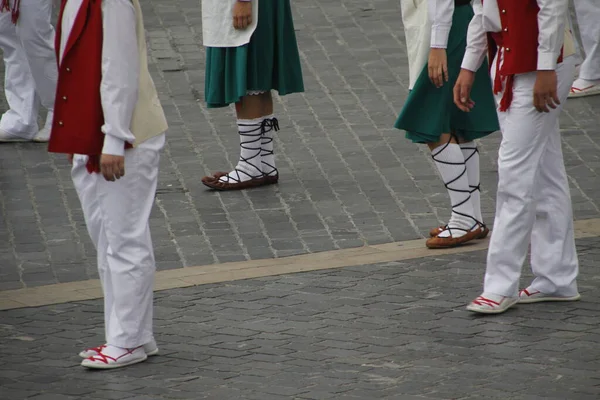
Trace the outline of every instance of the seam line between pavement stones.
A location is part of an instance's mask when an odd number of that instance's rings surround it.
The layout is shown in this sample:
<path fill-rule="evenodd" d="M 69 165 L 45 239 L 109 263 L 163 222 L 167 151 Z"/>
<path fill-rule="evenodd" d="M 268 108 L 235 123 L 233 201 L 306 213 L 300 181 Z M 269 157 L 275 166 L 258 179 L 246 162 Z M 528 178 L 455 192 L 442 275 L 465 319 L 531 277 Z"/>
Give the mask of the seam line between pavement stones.
<path fill-rule="evenodd" d="M 339 250 L 273 259 L 246 261 L 194 267 L 157 272 L 155 286 L 156 291 L 255 278 L 362 265 L 439 256 L 443 255 L 473 252 L 487 249 L 490 240 L 483 240 L 473 244 L 457 248 L 434 251 L 427 249 L 424 245 L 424 239 L 407 241 L 349 249 Z M 0 291 L 0 311 L 27 307 L 35 307 L 102 298 L 102 293 L 99 280 L 84 281 L 5 291 Z M 575 221 L 575 235 L 578 239 L 600 236 L 600 218 Z"/>

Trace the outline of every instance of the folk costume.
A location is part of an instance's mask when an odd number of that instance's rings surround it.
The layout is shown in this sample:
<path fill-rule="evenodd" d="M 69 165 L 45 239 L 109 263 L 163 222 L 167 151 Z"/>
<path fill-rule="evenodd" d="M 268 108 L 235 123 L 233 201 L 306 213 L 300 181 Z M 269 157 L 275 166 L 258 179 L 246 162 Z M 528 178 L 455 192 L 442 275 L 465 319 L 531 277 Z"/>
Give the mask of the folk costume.
<path fill-rule="evenodd" d="M 101 369 L 116 368 L 140 362 L 158 351 L 153 338 L 153 289 L 155 262 L 149 226 L 149 219 L 157 184 L 160 151 L 165 142 L 166 120 L 148 69 L 144 26 L 139 0 L 63 0 L 59 17 L 56 46 L 59 63 L 59 74 L 54 121 L 49 146 L 51 152 L 74 154 L 72 178 L 80 200 L 89 234 L 96 248 L 99 273 L 104 293 L 104 309 L 106 344 L 81 352 L 84 367 Z M 125 156 L 125 175 L 114 182 L 108 181 L 99 173 L 101 155 Z"/>
<path fill-rule="evenodd" d="M 432 229 L 426 245 L 430 248 L 453 247 L 477 238 L 485 238 L 489 231 L 483 221 L 480 203 L 480 185 L 479 152 L 475 140 L 490 134 L 499 128 L 488 70 L 484 67 L 478 69 L 472 95 L 476 105 L 470 114 L 461 111 L 453 104 L 453 86 L 458 76 L 466 45 L 467 28 L 474 14 L 469 0 L 402 0 L 402 10 L 409 58 L 410 92 L 394 127 L 405 131 L 407 138 L 415 143 L 425 143 L 432 144 L 440 142 L 442 134 L 450 134 L 457 140 L 444 143 L 435 148 L 430 147 L 433 159 L 449 193 L 452 205 L 452 215 L 447 225 Z M 429 51 L 434 48 L 446 49 L 449 80 L 439 89 L 429 79 L 427 58 Z"/>
<path fill-rule="evenodd" d="M 477 70 L 486 56 L 486 46 L 490 49 L 489 57 L 494 60 L 491 68 L 499 109 L 498 113 L 503 135 L 498 157 L 498 181 L 496 216 L 488 254 L 483 293 L 468 305 L 467 309 L 478 313 L 502 313 L 518 302 L 525 303 L 544 301 L 568 301 L 580 299 L 577 288 L 578 262 L 575 246 L 570 192 L 562 154 L 559 127 L 559 116 L 573 81 L 574 69 L 573 45 L 570 33 L 565 30 L 568 6 L 568 0 L 483 0 L 475 0 L 475 16 L 469 28 L 468 45 L 462 68 L 473 71 Z M 533 103 L 533 90 L 538 70 L 556 71 L 558 82 L 557 89 L 561 105 L 547 113 L 538 112 Z M 518 287 L 522 267 L 528 252 L 531 244 L 531 264 L 535 279 L 529 287 L 519 292 Z"/>
<path fill-rule="evenodd" d="M 573 84 L 569 96 L 570 98 L 587 96 L 600 94 L 600 1 L 596 0 L 575 0 L 574 4 L 584 52 L 585 52 L 585 59 L 581 65 L 578 79 Z"/>
<path fill-rule="evenodd" d="M 49 138 L 53 112 L 57 75 L 54 47 L 55 30 L 51 24 L 52 0 L 0 0 L 0 47 L 3 53 L 5 68 L 4 90 L 9 108 L 0 118 L 0 142 L 22 142 L 29 141 L 46 142 Z M 40 104 L 48 110 L 45 126 L 40 130 L 38 124 L 38 115 Z"/>
<path fill-rule="evenodd" d="M 268 107 L 271 111 L 254 119 L 242 119 L 238 110 L 238 127 L 240 142 L 240 158 L 234 170 L 228 173 L 218 172 L 201 180 L 205 185 L 215 190 L 236 190 L 277 183 L 279 178 L 274 155 L 274 133 L 279 130 L 278 121 L 272 113 L 271 90 L 277 90 L 280 96 L 304 91 L 302 74 L 291 9 L 290 0 L 202 0 L 203 26 L 203 40 L 206 47 L 206 59 L 205 99 L 209 108 L 225 107 L 232 104 L 243 108 L 243 100 L 249 96 L 268 96 Z M 238 1 L 252 2 L 252 22 L 245 30 L 235 30 L 232 21 L 233 8 Z"/>

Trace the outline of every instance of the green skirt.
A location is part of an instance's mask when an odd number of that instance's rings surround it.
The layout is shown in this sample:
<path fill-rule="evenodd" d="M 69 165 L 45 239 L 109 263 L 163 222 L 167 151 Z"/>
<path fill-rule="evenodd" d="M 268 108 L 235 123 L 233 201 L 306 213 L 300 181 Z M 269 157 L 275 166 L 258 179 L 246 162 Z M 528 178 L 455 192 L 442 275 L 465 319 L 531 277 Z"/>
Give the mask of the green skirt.
<path fill-rule="evenodd" d="M 294 27 L 290 0 L 263 0 L 259 2 L 258 21 L 257 27 L 249 43 L 239 47 L 227 48 L 209 47 L 206 51 L 205 99 L 209 108 L 224 107 L 232 103 L 236 103 L 250 91 L 264 91 L 277 90 L 280 95 L 302 92 L 304 91 L 302 72 Z"/>
<path fill-rule="evenodd" d="M 475 105 L 471 112 L 466 113 L 457 108 L 453 101 L 453 89 L 459 74 L 466 47 L 466 41 L 468 26 L 474 14 L 471 5 L 455 7 L 447 49 L 448 76 L 449 80 L 440 88 L 436 88 L 431 82 L 428 74 L 428 65 L 425 66 L 411 91 L 395 124 L 395 128 L 406 131 L 406 137 L 416 143 L 434 143 L 439 141 L 442 133 L 452 133 L 465 140 L 469 141 L 483 137 L 499 130 L 496 107 L 489 75 L 487 60 L 477 72 L 471 94 Z"/>

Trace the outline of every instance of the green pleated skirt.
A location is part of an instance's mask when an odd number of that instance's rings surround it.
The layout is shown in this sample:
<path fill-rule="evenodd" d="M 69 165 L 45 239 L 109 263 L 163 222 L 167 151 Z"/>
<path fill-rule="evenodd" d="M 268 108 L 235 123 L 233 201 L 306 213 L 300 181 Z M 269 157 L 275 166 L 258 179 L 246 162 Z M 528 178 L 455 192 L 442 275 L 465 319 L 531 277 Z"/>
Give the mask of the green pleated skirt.
<path fill-rule="evenodd" d="M 224 107 L 237 102 L 250 91 L 262 91 L 277 90 L 280 96 L 304 91 L 302 72 L 294 27 L 290 0 L 263 0 L 259 2 L 258 21 L 257 27 L 249 43 L 243 46 L 230 48 L 207 47 L 206 54 L 205 98 L 208 108 Z"/>
<path fill-rule="evenodd" d="M 474 14 L 471 5 L 455 7 L 447 49 L 448 74 L 449 80 L 440 88 L 436 88 L 429 78 L 427 65 L 425 66 L 410 93 L 395 124 L 395 128 L 406 131 L 406 137 L 416 143 L 434 143 L 439 141 L 442 133 L 452 133 L 465 140 L 469 141 L 483 137 L 499 130 L 496 107 L 486 61 L 476 74 L 471 96 L 475 104 L 474 108 L 468 113 L 463 112 L 454 105 L 453 98 L 453 89 L 459 74 L 466 47 L 466 41 L 468 26 Z"/>

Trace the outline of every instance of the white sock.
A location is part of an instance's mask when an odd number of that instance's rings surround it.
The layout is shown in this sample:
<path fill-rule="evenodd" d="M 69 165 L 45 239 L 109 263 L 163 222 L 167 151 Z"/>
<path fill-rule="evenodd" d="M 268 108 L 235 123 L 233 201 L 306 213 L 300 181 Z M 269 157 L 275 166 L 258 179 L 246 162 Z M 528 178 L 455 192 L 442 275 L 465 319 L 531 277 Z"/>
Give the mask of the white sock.
<path fill-rule="evenodd" d="M 471 192 L 471 201 L 473 208 L 474 216 L 479 222 L 483 223 L 483 219 L 481 211 L 480 196 L 480 157 L 477 145 L 474 141 L 460 144 L 465 162 L 469 185 Z"/>
<path fill-rule="evenodd" d="M 448 191 L 452 205 L 452 212 L 450 220 L 448 224 L 449 228 L 440 233 L 437 237 L 459 237 L 463 236 L 472 228 L 475 223 L 472 217 L 474 213 L 470 198 L 471 197 L 464 158 L 459 145 L 454 143 L 446 143 L 432 150 L 432 156 Z"/>
<path fill-rule="evenodd" d="M 278 122 L 274 115 L 270 115 L 263 118 L 263 132 L 261 140 L 261 150 L 262 166 L 261 164 L 262 172 L 267 176 L 278 176 L 278 171 L 275 164 L 274 147 L 274 133 L 279 130 Z"/>
<path fill-rule="evenodd" d="M 220 178 L 219 181 L 226 183 L 231 183 L 244 182 L 256 178 L 262 177 L 261 160 L 261 129 L 263 118 L 249 120 L 238 119 L 238 128 L 240 139 L 240 158 L 234 170 L 227 175 Z"/>

